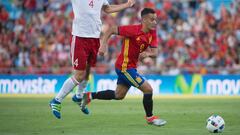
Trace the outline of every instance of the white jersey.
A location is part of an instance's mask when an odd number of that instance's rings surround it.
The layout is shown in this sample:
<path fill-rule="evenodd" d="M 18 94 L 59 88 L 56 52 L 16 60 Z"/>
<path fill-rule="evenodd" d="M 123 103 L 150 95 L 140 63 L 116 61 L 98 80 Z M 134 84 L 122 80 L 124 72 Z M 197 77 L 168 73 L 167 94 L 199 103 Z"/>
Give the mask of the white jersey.
<path fill-rule="evenodd" d="M 93 38 L 99 38 L 100 36 L 101 28 L 102 24 L 101 19 L 101 10 L 103 5 L 109 5 L 108 1 L 106 0 L 71 0 L 74 14 L 74 17 L 72 27 L 72 35 L 80 37 Z"/>

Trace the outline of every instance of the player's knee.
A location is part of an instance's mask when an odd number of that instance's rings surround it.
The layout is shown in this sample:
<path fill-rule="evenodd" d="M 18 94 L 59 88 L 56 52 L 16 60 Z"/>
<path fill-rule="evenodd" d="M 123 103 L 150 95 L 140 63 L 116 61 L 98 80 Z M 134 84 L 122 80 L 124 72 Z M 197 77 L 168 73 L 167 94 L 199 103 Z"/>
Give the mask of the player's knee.
<path fill-rule="evenodd" d="M 153 93 L 153 89 L 150 87 L 149 87 L 144 90 L 144 94 L 149 94 Z"/>
<path fill-rule="evenodd" d="M 76 72 L 74 75 L 75 79 L 79 82 L 80 82 L 85 79 L 85 74 L 82 72 Z"/>
<path fill-rule="evenodd" d="M 82 76 L 75 76 L 75 79 L 79 82 L 80 82 L 85 78 Z"/>

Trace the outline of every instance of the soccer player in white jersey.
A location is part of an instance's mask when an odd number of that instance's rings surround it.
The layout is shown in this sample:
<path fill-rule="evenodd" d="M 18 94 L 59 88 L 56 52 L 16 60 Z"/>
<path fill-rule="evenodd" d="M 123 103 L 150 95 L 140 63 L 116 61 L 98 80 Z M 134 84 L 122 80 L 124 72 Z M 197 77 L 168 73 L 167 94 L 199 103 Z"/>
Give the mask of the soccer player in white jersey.
<path fill-rule="evenodd" d="M 99 41 L 102 23 L 100 18 L 101 14 L 101 10 L 107 13 L 111 13 L 120 11 L 127 8 L 131 7 L 135 4 L 135 0 L 129 0 L 125 3 L 117 5 L 110 5 L 107 0 L 71 0 L 72 6 L 73 7 L 74 17 L 72 27 L 71 53 L 72 63 L 73 69 L 74 67 L 73 75 L 65 81 L 62 87 L 56 97 L 51 100 L 49 104 L 51 108 L 53 115 L 60 120 L 61 116 L 61 103 L 66 96 L 72 91 L 75 86 L 79 85 L 83 89 L 86 85 L 91 67 L 95 66 L 98 50 L 100 45 L 100 41 Z M 79 90 L 78 93 L 73 96 L 72 100 L 80 106 L 81 106 L 81 95 Z M 87 108 L 80 107 L 85 114 L 89 114 Z"/>

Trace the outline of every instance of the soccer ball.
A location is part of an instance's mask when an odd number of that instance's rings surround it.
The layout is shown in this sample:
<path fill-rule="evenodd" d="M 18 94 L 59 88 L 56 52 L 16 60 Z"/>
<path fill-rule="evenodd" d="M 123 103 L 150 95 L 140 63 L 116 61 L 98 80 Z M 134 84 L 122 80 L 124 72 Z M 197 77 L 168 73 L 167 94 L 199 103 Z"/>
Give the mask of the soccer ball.
<path fill-rule="evenodd" d="M 224 119 L 222 117 L 218 115 L 214 115 L 210 116 L 207 120 L 207 122 L 206 126 L 207 130 L 212 133 L 219 133 L 223 132 L 225 125 Z"/>

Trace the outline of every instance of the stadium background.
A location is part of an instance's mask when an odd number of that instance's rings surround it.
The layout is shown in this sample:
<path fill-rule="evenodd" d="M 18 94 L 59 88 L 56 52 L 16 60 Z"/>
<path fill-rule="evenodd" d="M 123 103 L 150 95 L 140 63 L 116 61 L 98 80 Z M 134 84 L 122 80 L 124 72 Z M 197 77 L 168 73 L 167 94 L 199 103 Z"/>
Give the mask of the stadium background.
<path fill-rule="evenodd" d="M 186 74 L 190 73 L 211 74 L 240 74 L 240 50 L 239 46 L 240 38 L 240 18 L 238 13 L 240 12 L 239 1 L 235 0 L 200 0 L 192 1 L 184 0 L 180 2 L 177 0 L 168 1 L 158 0 L 137 0 L 137 4 L 133 7 L 116 14 L 108 15 L 103 15 L 103 31 L 109 25 L 118 24 L 122 25 L 139 23 L 139 12 L 144 7 L 148 7 L 155 8 L 159 18 L 158 28 L 159 46 L 159 53 L 156 62 L 150 59 L 146 59 L 140 62 L 139 71 L 146 74 L 153 73 L 167 75 L 175 75 L 181 73 Z M 0 73 L 13 74 L 15 73 L 20 74 L 69 74 L 71 70 L 71 62 L 69 58 L 69 47 L 71 32 L 71 25 L 73 14 L 71 8 L 71 4 L 69 0 L 24 0 L 20 1 L 14 0 L 1 0 L 0 28 L 1 32 L 0 41 L 0 62 Z M 121 41 L 118 36 L 109 40 L 109 55 L 104 59 L 100 57 L 96 68 L 94 72 L 102 74 L 114 74 L 114 63 L 120 49 Z M 124 0 L 110 0 L 109 3 L 122 3 Z"/>
<path fill-rule="evenodd" d="M 70 0 L 0 0 L 0 123 L 0 134 L 6 135 L 31 134 L 95 134 L 99 135 L 125 134 L 171 134 L 182 135 L 190 134 L 203 135 L 208 134 L 204 126 L 206 118 L 214 113 L 220 114 L 226 120 L 226 129 L 223 134 L 239 134 L 240 112 L 239 106 L 240 86 L 240 0 L 138 0 L 134 7 L 115 14 L 107 15 L 103 13 L 102 17 L 103 23 L 103 32 L 110 26 L 114 24 L 122 25 L 140 23 L 139 12 L 144 7 L 150 7 L 156 9 L 159 20 L 158 26 L 159 54 L 155 60 L 147 58 L 139 62 L 138 71 L 145 76 L 154 88 L 154 97 L 155 111 L 168 120 L 169 124 L 159 130 L 153 127 L 145 127 L 142 117 L 142 109 L 138 98 L 128 98 L 124 101 L 107 103 L 98 100 L 89 107 L 94 114 L 89 118 L 83 117 L 77 107 L 67 98 L 64 104 L 63 114 L 65 118 L 62 123 L 53 119 L 47 106 L 49 101 L 59 90 L 63 82 L 71 73 L 72 68 L 69 54 L 70 48 L 71 26 L 73 15 Z M 97 66 L 93 70 L 87 90 L 94 91 L 110 88 L 115 89 L 116 76 L 114 72 L 114 63 L 121 47 L 121 38 L 115 35 L 109 42 L 109 53 L 104 57 L 98 57 Z M 139 97 L 140 91 L 131 89 L 129 94 Z M 122 3 L 126 0 L 109 0 L 110 3 Z M 178 122 L 184 122 L 180 127 Z M 111 114 L 105 112 L 110 109 Z"/>

